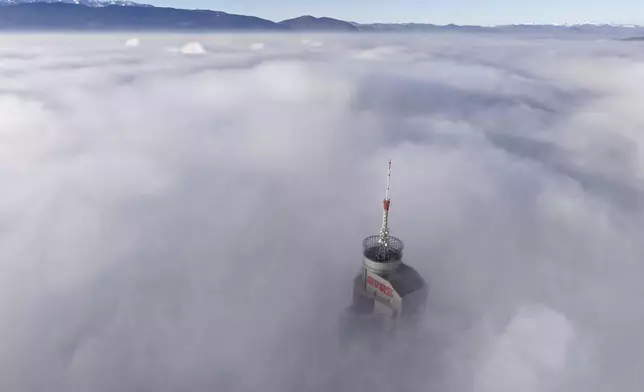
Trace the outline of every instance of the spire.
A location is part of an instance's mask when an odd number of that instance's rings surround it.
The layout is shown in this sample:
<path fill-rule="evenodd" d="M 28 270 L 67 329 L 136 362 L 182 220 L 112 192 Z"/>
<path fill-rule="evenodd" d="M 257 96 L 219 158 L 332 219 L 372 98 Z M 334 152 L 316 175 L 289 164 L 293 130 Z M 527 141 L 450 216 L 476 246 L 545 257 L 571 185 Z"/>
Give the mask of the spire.
<path fill-rule="evenodd" d="M 389 243 L 388 216 L 391 202 L 390 195 L 391 162 L 391 159 L 389 159 L 386 190 L 385 197 L 383 201 L 383 216 L 382 227 L 380 231 L 380 236 L 378 242 L 379 243 L 378 258 L 381 260 L 386 260 L 388 255 Z"/>

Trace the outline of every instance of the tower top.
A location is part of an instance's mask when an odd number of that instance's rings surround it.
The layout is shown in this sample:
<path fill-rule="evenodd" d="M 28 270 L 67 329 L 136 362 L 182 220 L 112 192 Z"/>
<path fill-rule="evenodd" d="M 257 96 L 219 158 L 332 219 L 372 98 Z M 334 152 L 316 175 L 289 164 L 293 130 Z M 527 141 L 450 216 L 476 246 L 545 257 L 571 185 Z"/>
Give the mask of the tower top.
<path fill-rule="evenodd" d="M 379 235 L 374 235 L 366 238 L 363 242 L 363 253 L 365 257 L 364 261 L 366 267 L 382 272 L 395 270 L 402 261 L 402 254 L 404 246 L 403 242 L 399 239 L 389 235 L 388 221 L 391 202 L 390 192 L 391 178 L 391 170 L 392 166 L 391 159 L 389 159 L 387 171 L 386 191 L 382 206 L 383 210 L 382 215 L 382 226 Z"/>
<path fill-rule="evenodd" d="M 390 192 L 391 176 L 391 172 L 392 162 L 389 158 L 387 174 L 386 190 L 385 197 L 383 201 L 383 215 L 382 226 L 380 232 L 379 242 L 378 258 L 382 260 L 385 260 L 387 256 L 389 248 L 389 239 L 390 241 L 388 226 L 388 216 L 391 203 Z"/>
<path fill-rule="evenodd" d="M 390 201 L 390 187 L 391 173 L 392 161 L 390 158 L 388 164 L 387 181 L 385 197 L 385 201 Z M 386 209 L 388 209 L 388 205 L 387 204 Z"/>

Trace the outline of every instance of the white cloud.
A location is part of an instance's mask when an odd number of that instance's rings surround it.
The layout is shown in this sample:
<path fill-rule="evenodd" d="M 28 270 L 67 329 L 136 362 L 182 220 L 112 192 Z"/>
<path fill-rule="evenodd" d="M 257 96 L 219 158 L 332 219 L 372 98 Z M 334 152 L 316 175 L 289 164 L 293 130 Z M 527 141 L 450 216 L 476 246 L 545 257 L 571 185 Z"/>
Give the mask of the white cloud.
<path fill-rule="evenodd" d="M 128 39 L 125 43 L 125 46 L 130 47 L 136 47 L 140 46 L 140 40 L 137 38 L 130 38 L 132 39 Z"/>
<path fill-rule="evenodd" d="M 302 45 L 316 48 L 320 48 L 320 47 L 324 46 L 324 43 L 320 41 L 308 39 L 304 39 L 301 41 Z"/>
<path fill-rule="evenodd" d="M 640 337 L 644 322 L 638 301 L 644 291 L 642 188 L 640 110 L 643 54 L 620 42 L 542 41 L 468 35 L 329 35 L 306 41 L 292 35 L 185 36 L 146 34 L 146 51 L 127 51 L 126 36 L 10 36 L 0 39 L 3 85 L 0 97 L 0 314 L 2 390 L 15 391 L 174 391 L 307 390 L 480 392 L 497 391 L 640 391 L 644 386 L 644 349 Z M 351 300 L 351 279 L 360 267 L 360 240 L 379 229 L 384 166 L 389 155 L 394 158 L 392 233 L 406 241 L 406 259 L 429 280 L 431 303 L 419 335 L 378 355 L 339 350 L 336 338 L 338 315 Z M 218 48 L 207 56 L 173 56 L 166 47 L 186 53 L 205 53 L 204 47 Z M 261 41 L 263 50 L 247 50 Z"/>
<path fill-rule="evenodd" d="M 180 50 L 183 54 L 195 55 L 202 54 L 206 53 L 206 51 L 202 44 L 198 42 L 189 42 L 182 46 Z"/>
<path fill-rule="evenodd" d="M 253 43 L 248 47 L 252 50 L 261 50 L 265 48 L 265 43 L 259 42 L 255 42 L 257 43 Z"/>
<path fill-rule="evenodd" d="M 503 333 L 499 338 L 494 340 L 484 358 L 484 362 L 474 380 L 474 388 L 478 391 L 540 391 L 561 388 L 557 383 L 569 362 L 569 347 L 575 338 L 574 329 L 563 315 L 549 309 L 541 307 L 527 307 L 519 310 L 518 314 L 511 320 Z"/>

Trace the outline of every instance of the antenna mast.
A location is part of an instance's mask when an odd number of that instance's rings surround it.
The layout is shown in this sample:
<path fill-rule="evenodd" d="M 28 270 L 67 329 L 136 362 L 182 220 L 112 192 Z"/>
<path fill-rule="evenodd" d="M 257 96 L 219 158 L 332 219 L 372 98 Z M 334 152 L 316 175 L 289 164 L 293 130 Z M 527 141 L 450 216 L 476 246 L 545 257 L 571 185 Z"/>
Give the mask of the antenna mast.
<path fill-rule="evenodd" d="M 391 159 L 389 159 L 387 177 L 387 181 L 385 197 L 383 201 L 383 216 L 382 227 L 380 231 L 379 246 L 378 255 L 378 259 L 382 260 L 386 260 L 388 258 L 389 242 L 388 217 L 391 202 L 390 195 L 391 164 Z"/>

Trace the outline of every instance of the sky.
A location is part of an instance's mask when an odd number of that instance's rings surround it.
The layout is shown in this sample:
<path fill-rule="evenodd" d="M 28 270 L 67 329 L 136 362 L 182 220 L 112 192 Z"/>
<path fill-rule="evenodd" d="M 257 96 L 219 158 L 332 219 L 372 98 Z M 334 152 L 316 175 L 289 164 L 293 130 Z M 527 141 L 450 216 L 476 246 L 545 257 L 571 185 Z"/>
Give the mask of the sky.
<path fill-rule="evenodd" d="M 307 0 L 281 0 L 277 1 L 255 0 L 149 0 L 150 4 L 178 7 L 213 9 L 233 13 L 253 15 L 277 21 L 303 15 L 326 16 L 363 23 L 372 22 L 418 22 L 442 24 L 464 24 L 487 25 L 521 23 L 569 23 L 592 22 L 630 24 L 644 24 L 644 5 L 641 0 L 553 0 L 531 1 L 501 0 L 397 0 L 329 0 L 325 1 Z"/>
<path fill-rule="evenodd" d="M 0 37 L 2 87 L 0 109 L 0 391 L 154 392 L 310 392 L 561 392 L 644 391 L 644 314 L 641 303 L 644 295 L 644 111 L 644 54 L 639 43 L 565 38 L 540 40 L 505 35 L 443 34 L 437 35 L 179 34 L 127 33 L 119 34 L 5 34 Z M 405 243 L 404 260 L 429 282 L 429 301 L 417 329 L 382 341 L 382 351 L 339 341 L 339 317 L 352 301 L 352 280 L 361 271 L 361 240 L 379 232 L 388 158 L 393 161 L 389 230 Z"/>

